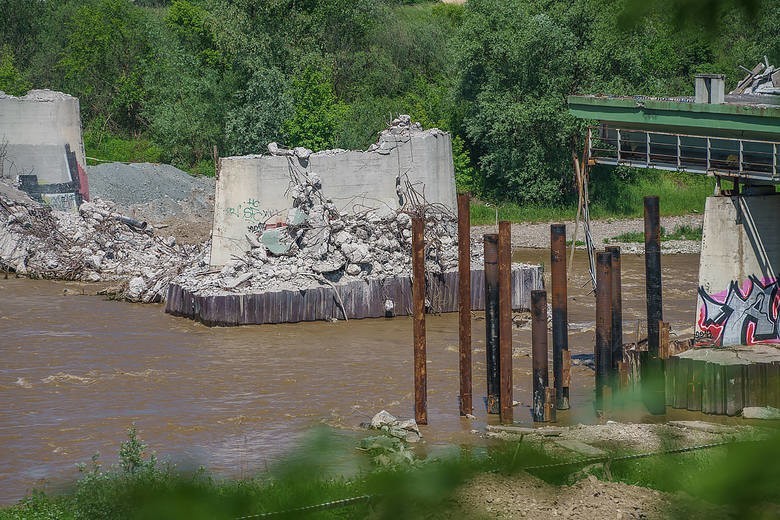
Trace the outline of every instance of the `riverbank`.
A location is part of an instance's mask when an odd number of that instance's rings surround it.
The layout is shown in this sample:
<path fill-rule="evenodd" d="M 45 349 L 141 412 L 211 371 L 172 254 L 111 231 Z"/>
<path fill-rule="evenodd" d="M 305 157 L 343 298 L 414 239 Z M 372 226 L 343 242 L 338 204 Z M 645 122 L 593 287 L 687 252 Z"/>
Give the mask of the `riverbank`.
<path fill-rule="evenodd" d="M 591 233 L 595 247 L 598 249 L 608 245 L 620 246 L 624 254 L 640 254 L 644 252 L 643 234 L 644 223 L 642 218 L 622 219 L 611 219 L 592 220 L 590 224 Z M 573 242 L 577 249 L 585 249 L 585 236 L 582 222 L 580 222 L 577 236 L 574 235 L 576 224 L 571 220 L 564 220 L 539 223 L 513 223 L 511 227 L 513 248 L 549 249 L 550 245 L 550 223 L 562 223 L 566 225 L 567 241 Z M 690 214 L 681 216 L 661 217 L 661 226 L 669 233 L 686 228 L 695 231 L 691 234 L 696 236 L 703 223 L 703 214 Z M 673 240 L 661 241 L 662 254 L 699 254 L 701 247 L 701 241 L 698 236 L 693 240 Z M 483 233 L 497 233 L 496 225 L 478 225 L 471 228 L 471 241 L 481 241 Z M 624 240 L 628 235 L 633 241 Z"/>
<path fill-rule="evenodd" d="M 759 464 L 763 457 L 778 455 L 777 431 L 746 426 L 730 426 L 695 421 L 663 424 L 622 424 L 530 429 L 520 436 L 465 450 L 450 446 L 426 455 L 386 433 L 368 431 L 357 438 L 344 439 L 324 430 L 312 432 L 298 447 L 260 474 L 236 480 L 215 479 L 205 471 L 183 471 L 149 453 L 134 426 L 119 449 L 119 464 L 103 467 L 98 457 L 80 467 L 81 478 L 65 492 L 37 491 L 14 506 L 0 509 L 0 520 L 75 517 L 98 518 L 192 518 L 193 510 L 213 519 L 253 518 L 263 516 L 297 518 L 307 513 L 322 518 L 502 518 L 652 518 L 769 518 L 778 512 L 780 473 L 775 466 Z"/>

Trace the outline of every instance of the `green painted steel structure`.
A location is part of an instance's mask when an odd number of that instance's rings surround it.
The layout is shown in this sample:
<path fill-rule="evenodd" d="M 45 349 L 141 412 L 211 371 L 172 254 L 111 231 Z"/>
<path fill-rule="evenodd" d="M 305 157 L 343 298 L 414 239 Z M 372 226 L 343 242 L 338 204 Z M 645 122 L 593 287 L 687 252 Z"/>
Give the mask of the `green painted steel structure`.
<path fill-rule="evenodd" d="M 684 171 L 763 183 L 780 184 L 780 98 L 774 96 L 760 99 L 728 96 L 725 103 L 697 103 L 687 98 L 613 97 L 592 96 L 569 96 L 568 101 L 570 112 L 577 117 L 588 120 L 597 120 L 599 125 L 588 128 L 588 158 L 591 163 Z"/>
<path fill-rule="evenodd" d="M 683 98 L 671 99 L 637 97 L 568 96 L 569 111 L 578 118 L 594 120 L 617 127 L 686 134 L 776 141 L 780 140 L 780 105 L 731 102 L 719 104 L 695 103 L 691 100 Z"/>

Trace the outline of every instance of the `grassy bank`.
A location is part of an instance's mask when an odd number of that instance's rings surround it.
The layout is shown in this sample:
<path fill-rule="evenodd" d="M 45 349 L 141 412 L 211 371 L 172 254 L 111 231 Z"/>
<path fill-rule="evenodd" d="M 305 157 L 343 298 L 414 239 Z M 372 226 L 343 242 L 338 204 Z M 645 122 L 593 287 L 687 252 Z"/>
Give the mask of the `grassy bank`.
<path fill-rule="evenodd" d="M 184 473 L 145 455 L 145 447 L 131 428 L 128 439 L 121 445 L 119 465 L 104 470 L 94 457 L 92 463 L 81 468 L 82 478 L 61 494 L 35 492 L 16 505 L 0 510 L 0 520 L 59 518 L 227 519 L 289 511 L 274 518 L 303 518 L 301 507 L 348 499 L 355 499 L 326 506 L 306 516 L 321 518 L 448 518 L 464 516 L 452 494 L 476 475 L 522 475 L 525 468 L 559 462 L 569 464 L 529 471 L 552 486 L 570 484 L 589 475 L 608 480 L 647 487 L 673 493 L 684 491 L 687 496 L 668 495 L 666 518 L 689 518 L 689 496 L 723 508 L 724 514 L 738 512 L 740 518 L 770 518 L 780 499 L 780 470 L 777 465 L 761 463 L 780 457 L 780 438 L 776 435 L 765 440 L 691 452 L 621 460 L 617 451 L 609 464 L 581 464 L 543 452 L 536 442 L 505 442 L 486 448 L 462 448 L 435 460 L 420 460 L 398 439 L 382 435 L 364 438 L 357 449 L 342 437 L 321 431 L 310 434 L 305 444 L 259 477 L 242 480 L 217 479 L 200 470 Z M 670 438 L 668 447 L 676 441 Z"/>
<path fill-rule="evenodd" d="M 660 199 L 661 216 L 673 216 L 694 213 L 703 213 L 706 197 L 712 196 L 715 185 L 714 180 L 703 175 L 651 170 L 622 173 L 613 169 L 594 171 L 589 187 L 590 199 L 590 216 L 594 219 L 619 218 L 638 218 L 643 216 L 643 197 L 656 194 Z M 526 205 L 521 206 L 513 203 L 503 203 L 495 205 L 475 200 L 471 208 L 471 221 L 473 225 L 492 224 L 496 219 L 496 207 L 498 211 L 498 219 L 516 222 L 546 222 L 554 220 L 575 220 L 577 210 L 577 201 L 572 197 L 567 205 L 557 207 Z"/>

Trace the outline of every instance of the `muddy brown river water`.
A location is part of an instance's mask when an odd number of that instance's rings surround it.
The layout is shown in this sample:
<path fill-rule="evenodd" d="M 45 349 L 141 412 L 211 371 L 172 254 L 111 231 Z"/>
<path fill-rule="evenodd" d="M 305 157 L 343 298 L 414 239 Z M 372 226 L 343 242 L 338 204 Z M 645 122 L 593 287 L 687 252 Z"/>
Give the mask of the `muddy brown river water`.
<path fill-rule="evenodd" d="M 164 459 L 202 464 L 222 476 L 248 476 L 282 456 L 309 428 L 323 423 L 349 432 L 383 408 L 405 418 L 413 415 L 412 360 L 412 322 L 410 318 L 360 320 L 214 329 L 164 314 L 162 306 L 107 301 L 101 296 L 62 295 L 82 287 L 73 283 L 8 278 L 0 280 L 0 403 L 0 505 L 14 502 L 32 489 L 78 478 L 75 465 L 100 451 L 103 464 L 113 463 L 128 426 L 135 423 L 143 440 Z M 498 420 L 485 414 L 484 323 L 480 316 L 473 317 L 475 421 L 458 417 L 458 314 L 427 316 L 429 424 L 421 430 L 428 446 L 480 442 L 471 431 Z M 680 335 L 692 335 L 698 268 L 698 255 L 664 256 L 664 317 Z M 584 253 L 578 251 L 569 290 L 570 347 L 574 355 L 592 353 L 595 333 L 595 297 L 590 295 Z M 629 342 L 645 312 L 643 256 L 623 256 L 624 339 Z M 514 329 L 515 421 L 530 425 L 530 328 L 530 323 Z M 572 368 L 572 410 L 558 415 L 562 423 L 597 422 L 592 411 L 593 371 L 583 366 Z M 549 251 L 521 250 L 514 253 L 515 261 L 540 262 L 549 268 Z M 648 420 L 641 413 L 626 420 Z"/>

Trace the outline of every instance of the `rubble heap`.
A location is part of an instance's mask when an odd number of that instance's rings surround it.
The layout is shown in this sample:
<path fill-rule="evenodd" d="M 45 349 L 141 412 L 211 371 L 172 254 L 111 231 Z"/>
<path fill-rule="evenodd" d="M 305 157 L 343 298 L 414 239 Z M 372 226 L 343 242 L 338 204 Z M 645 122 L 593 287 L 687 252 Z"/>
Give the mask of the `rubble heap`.
<path fill-rule="evenodd" d="M 457 266 L 457 228 L 455 215 L 444 206 L 427 203 L 408 181 L 399 183 L 399 193 L 407 203 L 396 211 L 379 213 L 374 209 L 342 213 L 324 196 L 320 179 L 316 173 L 297 170 L 291 163 L 291 179 L 289 191 L 293 200 L 284 226 L 247 231 L 244 255 L 236 256 L 219 271 L 196 265 L 186 269 L 175 282 L 190 292 L 205 295 L 301 289 L 337 282 L 376 277 L 407 275 L 411 273 L 412 216 L 425 214 L 426 271 L 433 274 L 454 270 Z M 473 254 L 475 264 L 482 265 L 480 251 L 476 248 Z"/>
<path fill-rule="evenodd" d="M 131 301 L 158 302 L 166 299 L 169 285 L 174 284 L 181 290 L 198 297 L 302 290 L 361 280 L 384 284 L 386 279 L 411 277 L 412 217 L 424 216 L 426 274 L 433 275 L 456 272 L 458 257 L 456 217 L 447 205 L 427 202 L 423 186 L 413 183 L 407 174 L 399 170 L 395 182 L 399 207 L 395 209 L 354 204 L 341 211 L 328 197 L 319 175 L 299 159 L 312 155 L 311 151 L 301 148 L 286 150 L 273 143 L 268 148 L 273 154 L 288 156 L 290 178 L 286 194 L 291 202 L 289 209 L 246 228 L 242 251 L 220 268 L 211 267 L 208 256 L 210 241 L 185 246 L 172 237 L 156 236 L 145 224 L 119 213 L 121 207 L 99 199 L 81 204 L 78 213 L 59 212 L 29 199 L 10 195 L 9 187 L 0 182 L 0 268 L 32 277 L 113 283 L 109 293 Z M 381 134 L 377 150 L 389 150 L 421 127 L 406 116 L 400 116 Z M 477 241 L 471 244 L 472 267 L 476 270 L 482 269 L 482 244 Z"/>
<path fill-rule="evenodd" d="M 759 62 L 752 70 L 742 67 L 748 74 L 729 94 L 734 95 L 746 94 L 744 95 L 780 95 L 780 69 L 770 64 L 768 58 L 764 55 L 764 63 Z"/>
<path fill-rule="evenodd" d="M 107 292 L 130 301 L 159 302 L 164 299 L 168 285 L 186 266 L 199 263 L 206 264 L 207 243 L 198 245 L 178 245 L 174 237 L 155 237 L 145 224 L 117 214 L 110 203 L 99 200 L 82 203 L 78 214 L 53 210 L 49 207 L 28 199 L 0 195 L 0 268 L 35 278 L 51 278 L 95 282 L 116 282 Z"/>

